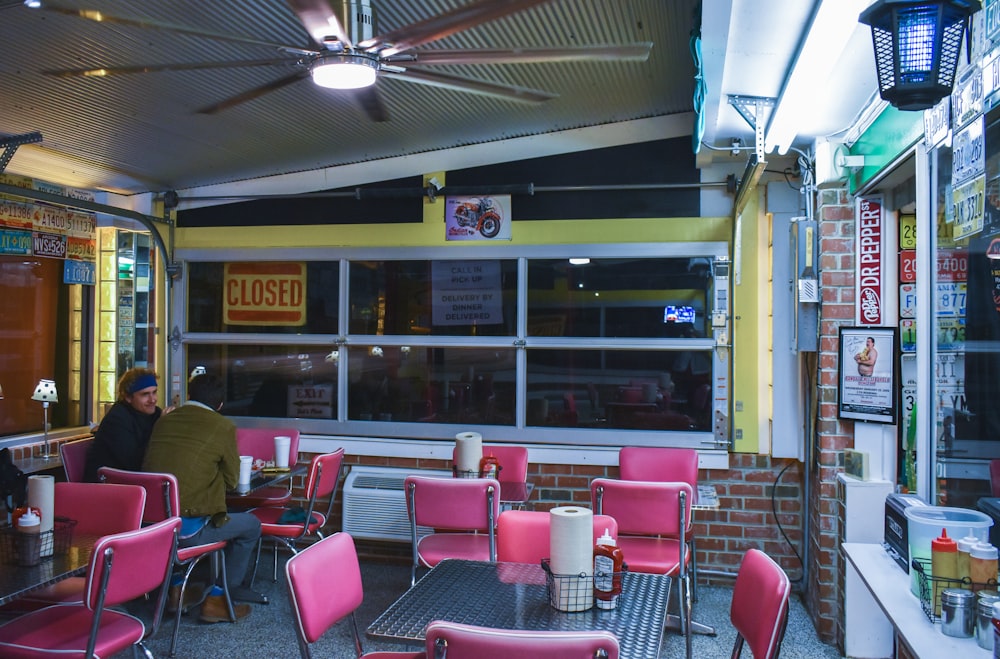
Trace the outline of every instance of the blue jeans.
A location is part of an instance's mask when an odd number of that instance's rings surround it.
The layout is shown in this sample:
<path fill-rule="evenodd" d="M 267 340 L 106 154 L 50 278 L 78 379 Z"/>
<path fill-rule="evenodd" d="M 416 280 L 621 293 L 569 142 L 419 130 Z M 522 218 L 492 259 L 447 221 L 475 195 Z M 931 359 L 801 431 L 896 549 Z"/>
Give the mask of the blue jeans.
<path fill-rule="evenodd" d="M 218 529 L 209 522 L 197 533 L 190 537 L 179 541 L 180 546 L 185 547 L 211 543 L 226 540 L 227 544 L 225 551 L 226 569 L 228 586 L 232 588 L 241 585 L 249 577 L 250 560 L 255 551 L 257 543 L 261 535 L 261 524 L 257 517 L 249 513 L 229 513 L 229 522 Z"/>

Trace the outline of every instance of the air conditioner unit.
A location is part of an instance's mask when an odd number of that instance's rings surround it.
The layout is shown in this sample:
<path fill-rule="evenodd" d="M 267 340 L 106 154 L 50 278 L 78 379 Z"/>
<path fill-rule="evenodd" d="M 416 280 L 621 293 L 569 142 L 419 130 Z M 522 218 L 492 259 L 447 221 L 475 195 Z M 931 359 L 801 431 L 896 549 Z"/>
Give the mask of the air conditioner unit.
<path fill-rule="evenodd" d="M 343 530 L 358 539 L 384 540 L 409 543 L 411 539 L 404 488 L 404 480 L 409 475 L 440 477 L 452 477 L 451 471 L 359 466 L 354 466 L 345 480 L 343 495 Z M 418 528 L 418 535 L 430 533 L 431 529 Z"/>

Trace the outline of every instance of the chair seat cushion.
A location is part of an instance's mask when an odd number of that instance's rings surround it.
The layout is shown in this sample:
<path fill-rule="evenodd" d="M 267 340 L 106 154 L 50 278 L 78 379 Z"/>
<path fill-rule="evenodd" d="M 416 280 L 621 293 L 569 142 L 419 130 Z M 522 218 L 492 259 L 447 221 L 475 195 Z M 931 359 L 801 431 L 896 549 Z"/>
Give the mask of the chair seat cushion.
<path fill-rule="evenodd" d="M 85 586 L 85 577 L 70 577 L 49 586 L 31 591 L 23 599 L 38 603 L 43 603 L 47 606 L 52 604 L 73 603 L 82 603 Z"/>
<path fill-rule="evenodd" d="M 424 537 L 418 541 L 418 554 L 422 564 L 428 567 L 433 567 L 443 560 L 449 558 L 458 558 L 470 560 L 485 561 L 491 560 L 489 548 L 489 536 L 485 534 L 459 533 L 436 533 Z"/>
<path fill-rule="evenodd" d="M 233 495 L 227 496 L 227 507 L 235 509 L 246 509 L 260 507 L 285 506 L 289 504 L 292 498 L 290 490 L 286 487 L 274 486 L 258 489 L 244 496 Z"/>
<path fill-rule="evenodd" d="M 263 507 L 248 511 L 260 520 L 262 529 L 262 535 L 266 535 L 282 537 L 296 537 L 302 534 L 304 523 L 291 523 L 283 524 L 278 522 L 289 509 L 282 507 Z M 319 513 L 313 512 L 311 522 L 307 533 L 314 533 L 326 523 L 326 517 Z"/>
<path fill-rule="evenodd" d="M 622 551 L 629 571 L 636 572 L 663 574 L 670 576 L 674 575 L 678 572 L 679 542 L 677 538 L 667 538 L 632 536 L 618 536 L 618 544 Z M 685 560 L 689 560 L 690 551 L 685 551 Z"/>
<path fill-rule="evenodd" d="M 92 612 L 82 605 L 58 604 L 24 615 L 0 627 L 0 656 L 11 659 L 59 656 L 77 652 L 82 656 L 86 649 L 93 617 Z M 142 639 L 145 633 L 145 627 L 141 619 L 115 610 L 104 610 L 95 651 L 96 656 L 109 657 L 133 645 Z"/>
<path fill-rule="evenodd" d="M 177 548 L 177 558 L 179 562 L 183 564 L 215 551 L 223 550 L 226 546 L 226 540 L 216 542 Z"/>

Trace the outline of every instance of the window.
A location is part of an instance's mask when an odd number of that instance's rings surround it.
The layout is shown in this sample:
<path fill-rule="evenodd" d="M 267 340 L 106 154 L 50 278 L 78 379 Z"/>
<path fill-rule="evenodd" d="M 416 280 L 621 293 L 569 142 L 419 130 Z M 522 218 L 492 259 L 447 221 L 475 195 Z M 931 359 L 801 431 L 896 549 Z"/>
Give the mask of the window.
<path fill-rule="evenodd" d="M 470 250 L 476 257 L 454 258 L 455 250 L 441 250 L 439 258 L 352 258 L 300 261 L 292 249 L 274 255 L 276 261 L 189 260 L 186 346 L 187 370 L 200 365 L 225 377 L 228 398 L 222 413 L 238 416 L 300 419 L 304 431 L 412 437 L 447 437 L 471 427 L 493 427 L 492 437 L 515 440 L 520 434 L 557 442 L 616 444 L 649 442 L 699 445 L 698 434 L 711 432 L 714 404 L 713 383 L 729 381 L 715 349 L 713 314 L 713 262 L 725 254 L 723 244 L 700 245 L 702 252 L 693 257 L 686 245 L 649 245 L 595 249 L 586 263 L 534 247 L 515 259 L 503 250 Z M 569 427 L 585 434 L 566 434 Z"/>
<path fill-rule="evenodd" d="M 935 151 L 938 199 L 934 240 L 933 325 L 930 332 L 918 332 L 919 341 L 926 337 L 930 342 L 934 378 L 932 418 L 935 424 L 931 446 L 935 459 L 937 480 L 932 494 L 941 505 L 975 508 L 979 497 L 990 496 L 989 460 L 1000 458 L 1000 409 L 996 404 L 1000 393 L 1000 274 L 1000 114 L 994 112 L 986 117 L 973 120 L 985 127 L 985 172 L 954 181 L 951 147 L 942 147 Z M 982 196 L 985 189 L 984 214 L 968 213 L 961 200 Z"/>

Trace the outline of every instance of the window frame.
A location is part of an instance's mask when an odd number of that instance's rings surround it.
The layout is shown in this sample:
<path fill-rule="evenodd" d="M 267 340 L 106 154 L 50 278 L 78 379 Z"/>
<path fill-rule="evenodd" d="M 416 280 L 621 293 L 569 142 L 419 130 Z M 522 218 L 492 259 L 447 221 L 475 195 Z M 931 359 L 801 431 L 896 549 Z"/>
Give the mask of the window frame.
<path fill-rule="evenodd" d="M 721 345 L 722 337 L 731 336 L 730 309 L 726 309 L 725 327 L 714 327 L 709 317 L 705 323 L 711 335 L 700 338 L 671 338 L 531 337 L 527 335 L 528 262 L 532 259 L 579 258 L 681 258 L 704 257 L 711 262 L 730 259 L 727 242 L 696 242 L 572 245 L 476 245 L 458 249 L 453 247 L 365 248 L 279 248 L 249 252 L 243 249 L 179 248 L 174 256 L 186 274 L 189 263 L 240 261 L 339 261 L 338 334 L 284 334 L 187 332 L 188 276 L 180 277 L 181 294 L 173 294 L 173 349 L 177 351 L 188 344 L 215 345 L 297 345 L 336 348 L 374 346 L 516 348 L 515 425 L 509 426 L 353 420 L 347 419 L 348 365 L 341 359 L 338 374 L 336 419 L 294 419 L 301 432 L 320 435 L 374 438 L 440 439 L 453 437 L 457 431 L 476 430 L 491 440 L 558 445 L 620 446 L 625 445 L 674 446 L 701 449 L 728 448 L 728 431 L 723 438 L 716 432 L 526 426 L 527 351 L 534 349 L 645 350 L 713 350 L 713 408 L 728 417 L 731 382 L 729 351 Z M 349 335 L 349 265 L 351 261 L 434 260 L 479 260 L 497 258 L 517 261 L 516 336 L 461 336 Z M 182 383 L 190 367 L 185 349 L 172 360 L 173 378 Z M 241 425 L 267 425 L 260 417 L 232 417 Z"/>

